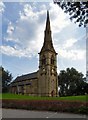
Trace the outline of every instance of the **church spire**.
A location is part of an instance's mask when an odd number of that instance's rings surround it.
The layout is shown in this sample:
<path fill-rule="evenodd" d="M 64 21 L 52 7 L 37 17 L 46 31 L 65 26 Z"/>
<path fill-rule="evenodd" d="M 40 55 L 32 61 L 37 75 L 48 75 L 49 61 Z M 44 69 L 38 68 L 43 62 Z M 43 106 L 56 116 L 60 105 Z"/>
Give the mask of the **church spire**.
<path fill-rule="evenodd" d="M 44 36 L 44 41 L 43 46 L 40 52 L 41 53 L 47 51 L 51 51 L 55 53 L 56 53 L 54 49 L 52 41 L 51 32 L 50 22 L 49 15 L 49 11 L 47 11 L 47 15 L 46 26 L 44 33 L 45 33 Z"/>
<path fill-rule="evenodd" d="M 47 9 L 47 15 L 46 26 L 46 30 L 50 31 L 48 30 L 50 30 L 50 22 L 49 15 L 49 11 Z"/>

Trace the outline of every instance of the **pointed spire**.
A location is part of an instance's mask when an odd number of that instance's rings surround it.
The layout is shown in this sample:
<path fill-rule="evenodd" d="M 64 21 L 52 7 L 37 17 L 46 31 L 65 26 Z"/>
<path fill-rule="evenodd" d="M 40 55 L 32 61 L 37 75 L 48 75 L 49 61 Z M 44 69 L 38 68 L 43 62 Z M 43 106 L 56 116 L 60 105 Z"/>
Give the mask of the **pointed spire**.
<path fill-rule="evenodd" d="M 40 52 L 41 53 L 45 51 L 51 51 L 55 53 L 56 53 L 53 46 L 51 34 L 50 23 L 49 15 L 49 11 L 47 11 L 47 15 L 46 26 L 45 30 L 44 41 L 43 46 Z"/>
<path fill-rule="evenodd" d="M 46 26 L 46 30 L 50 30 L 50 22 L 49 15 L 49 11 L 47 9 L 47 15 Z"/>
<path fill-rule="evenodd" d="M 47 19 L 49 19 L 49 11 L 47 9 Z"/>

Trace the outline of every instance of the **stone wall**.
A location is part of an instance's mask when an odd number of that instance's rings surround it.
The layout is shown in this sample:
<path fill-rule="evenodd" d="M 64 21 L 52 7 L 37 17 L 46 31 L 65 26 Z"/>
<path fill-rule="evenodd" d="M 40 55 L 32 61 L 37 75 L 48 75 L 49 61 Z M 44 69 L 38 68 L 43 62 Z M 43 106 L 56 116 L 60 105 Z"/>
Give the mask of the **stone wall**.
<path fill-rule="evenodd" d="M 10 91 L 11 93 L 20 94 L 34 95 L 37 95 L 38 93 L 38 79 L 30 79 L 32 80 L 27 80 L 19 82 L 17 82 L 13 84 L 12 85 L 11 87 L 10 85 Z"/>

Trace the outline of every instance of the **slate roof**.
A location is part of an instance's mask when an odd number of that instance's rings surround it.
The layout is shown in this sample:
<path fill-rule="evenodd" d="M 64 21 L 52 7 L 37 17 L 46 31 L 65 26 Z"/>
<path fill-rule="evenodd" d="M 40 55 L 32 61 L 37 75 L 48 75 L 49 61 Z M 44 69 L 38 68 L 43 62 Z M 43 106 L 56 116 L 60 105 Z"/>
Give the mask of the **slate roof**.
<path fill-rule="evenodd" d="M 12 83 L 20 82 L 26 80 L 32 79 L 36 79 L 37 77 L 37 75 L 38 71 L 33 73 L 22 75 L 23 76 L 18 76 Z"/>

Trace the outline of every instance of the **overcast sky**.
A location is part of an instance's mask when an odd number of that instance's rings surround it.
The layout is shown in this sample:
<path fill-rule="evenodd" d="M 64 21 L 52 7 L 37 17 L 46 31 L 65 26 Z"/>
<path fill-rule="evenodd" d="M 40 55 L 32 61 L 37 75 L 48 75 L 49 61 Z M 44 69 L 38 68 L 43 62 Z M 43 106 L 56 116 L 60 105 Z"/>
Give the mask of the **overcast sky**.
<path fill-rule="evenodd" d="M 38 69 L 39 58 L 38 54 L 40 51 L 43 44 L 44 38 L 44 33 L 46 20 L 46 16 L 47 10 L 49 10 L 50 16 L 51 29 L 52 33 L 52 38 L 55 50 L 58 54 L 57 61 L 58 74 L 61 70 L 65 70 L 68 66 L 69 68 L 73 67 L 75 68 L 80 72 L 82 72 L 85 76 L 86 70 L 86 29 L 82 27 L 78 27 L 78 25 L 73 22 L 70 21 L 69 16 L 69 15 L 64 13 L 60 7 L 52 2 L 21 2 L 23 3 L 17 2 L 3 2 L 5 3 L 0 2 L 0 17 L 2 17 L 2 23 L 0 23 L 0 27 L 2 27 L 2 38 L 0 37 L 1 41 L 2 39 L 2 42 L 0 42 L 0 58 L 2 54 L 2 59 L 0 59 L 0 64 L 7 70 L 9 70 L 12 74 L 14 78 L 18 75 L 26 74 L 37 71 Z M 1 15 L 1 11 L 2 13 L 3 11 L 2 16 Z"/>

